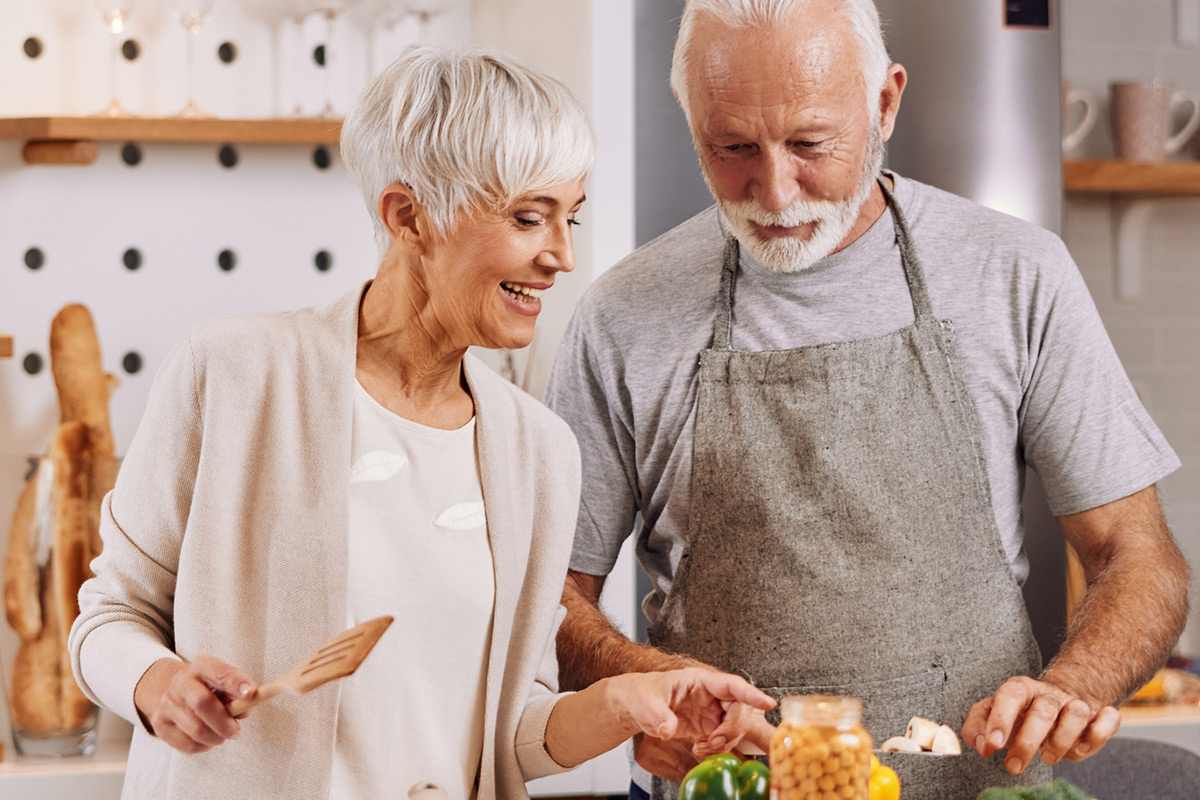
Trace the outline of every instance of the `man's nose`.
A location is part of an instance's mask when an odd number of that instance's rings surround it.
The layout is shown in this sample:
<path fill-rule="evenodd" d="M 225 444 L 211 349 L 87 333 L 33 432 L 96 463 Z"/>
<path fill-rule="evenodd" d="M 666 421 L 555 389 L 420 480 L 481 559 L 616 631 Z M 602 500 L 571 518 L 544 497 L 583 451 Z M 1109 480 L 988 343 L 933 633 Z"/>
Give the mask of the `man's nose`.
<path fill-rule="evenodd" d="M 755 195 L 755 199 L 764 210 L 770 212 L 782 211 L 799 198 L 800 190 L 796 167 L 790 154 L 775 152 L 766 152 L 762 157 Z"/>

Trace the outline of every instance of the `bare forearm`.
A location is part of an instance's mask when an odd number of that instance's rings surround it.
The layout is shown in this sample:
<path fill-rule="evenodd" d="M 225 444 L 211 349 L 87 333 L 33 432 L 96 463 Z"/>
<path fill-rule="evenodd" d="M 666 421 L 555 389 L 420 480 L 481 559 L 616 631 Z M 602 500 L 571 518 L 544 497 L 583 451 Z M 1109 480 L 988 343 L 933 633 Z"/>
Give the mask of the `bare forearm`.
<path fill-rule="evenodd" d="M 1057 685 L 1098 706 L 1120 704 L 1161 666 L 1182 631 L 1187 612 L 1188 568 L 1161 515 L 1153 488 L 1121 500 L 1122 510 L 1106 522 L 1115 533 L 1077 545 L 1089 585 L 1060 652 L 1043 673 L 1043 680 Z M 1065 532 L 1072 534 L 1070 518 L 1063 518 Z"/>
<path fill-rule="evenodd" d="M 567 612 L 558 634 L 557 645 L 561 685 L 564 690 L 581 689 L 607 677 L 632 672 L 648 672 L 702 666 L 692 659 L 667 653 L 650 646 L 633 642 L 616 629 L 598 607 L 599 592 L 604 580 L 571 572 L 565 585 L 562 600 Z"/>
<path fill-rule="evenodd" d="M 547 751 L 556 762 L 565 767 L 574 767 L 617 746 L 639 731 L 632 719 L 617 706 L 611 681 L 602 680 L 581 691 L 564 697 L 556 703 L 547 724 L 545 739 Z"/>

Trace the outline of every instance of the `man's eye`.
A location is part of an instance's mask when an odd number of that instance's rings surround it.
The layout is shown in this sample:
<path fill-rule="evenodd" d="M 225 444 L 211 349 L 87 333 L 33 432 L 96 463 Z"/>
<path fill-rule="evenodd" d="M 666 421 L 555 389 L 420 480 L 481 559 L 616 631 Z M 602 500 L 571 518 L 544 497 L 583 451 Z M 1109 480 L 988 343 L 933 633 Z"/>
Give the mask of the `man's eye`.
<path fill-rule="evenodd" d="M 796 143 L 801 147 L 806 148 L 812 148 L 817 146 L 818 142 L 808 141 L 801 141 Z"/>
<path fill-rule="evenodd" d="M 731 145 L 722 146 L 724 151 L 729 152 L 737 152 L 741 150 L 745 149 L 746 145 L 742 144 L 733 144 Z"/>

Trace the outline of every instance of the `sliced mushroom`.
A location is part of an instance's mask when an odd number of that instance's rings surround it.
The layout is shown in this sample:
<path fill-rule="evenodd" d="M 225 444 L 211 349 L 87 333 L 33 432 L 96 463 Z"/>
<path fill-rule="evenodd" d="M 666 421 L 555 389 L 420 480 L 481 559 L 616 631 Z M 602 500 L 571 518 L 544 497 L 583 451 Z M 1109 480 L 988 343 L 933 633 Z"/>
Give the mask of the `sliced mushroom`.
<path fill-rule="evenodd" d="M 938 729 L 933 739 L 931 748 L 932 752 L 936 753 L 952 755 L 957 755 L 961 754 L 961 746 L 958 738 L 953 729 L 946 725 L 941 725 Z"/>
<path fill-rule="evenodd" d="M 910 720 L 907 727 L 905 736 L 918 744 L 921 749 L 930 750 L 939 728 L 939 723 L 923 718 L 914 716 Z"/>
<path fill-rule="evenodd" d="M 890 738 L 883 742 L 880 748 L 883 752 L 898 753 L 919 753 L 923 749 L 916 742 L 906 737 L 897 736 Z"/>

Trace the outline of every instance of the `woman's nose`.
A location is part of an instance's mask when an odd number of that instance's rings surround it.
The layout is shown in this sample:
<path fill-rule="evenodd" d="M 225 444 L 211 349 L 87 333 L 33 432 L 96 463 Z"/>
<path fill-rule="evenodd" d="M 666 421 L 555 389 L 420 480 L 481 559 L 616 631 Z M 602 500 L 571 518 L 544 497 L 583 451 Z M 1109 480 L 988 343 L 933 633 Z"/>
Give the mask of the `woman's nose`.
<path fill-rule="evenodd" d="M 546 248 L 540 253 L 537 261 L 539 265 L 563 272 L 571 272 L 575 267 L 575 258 L 572 233 L 569 225 L 565 224 L 557 228 Z"/>

